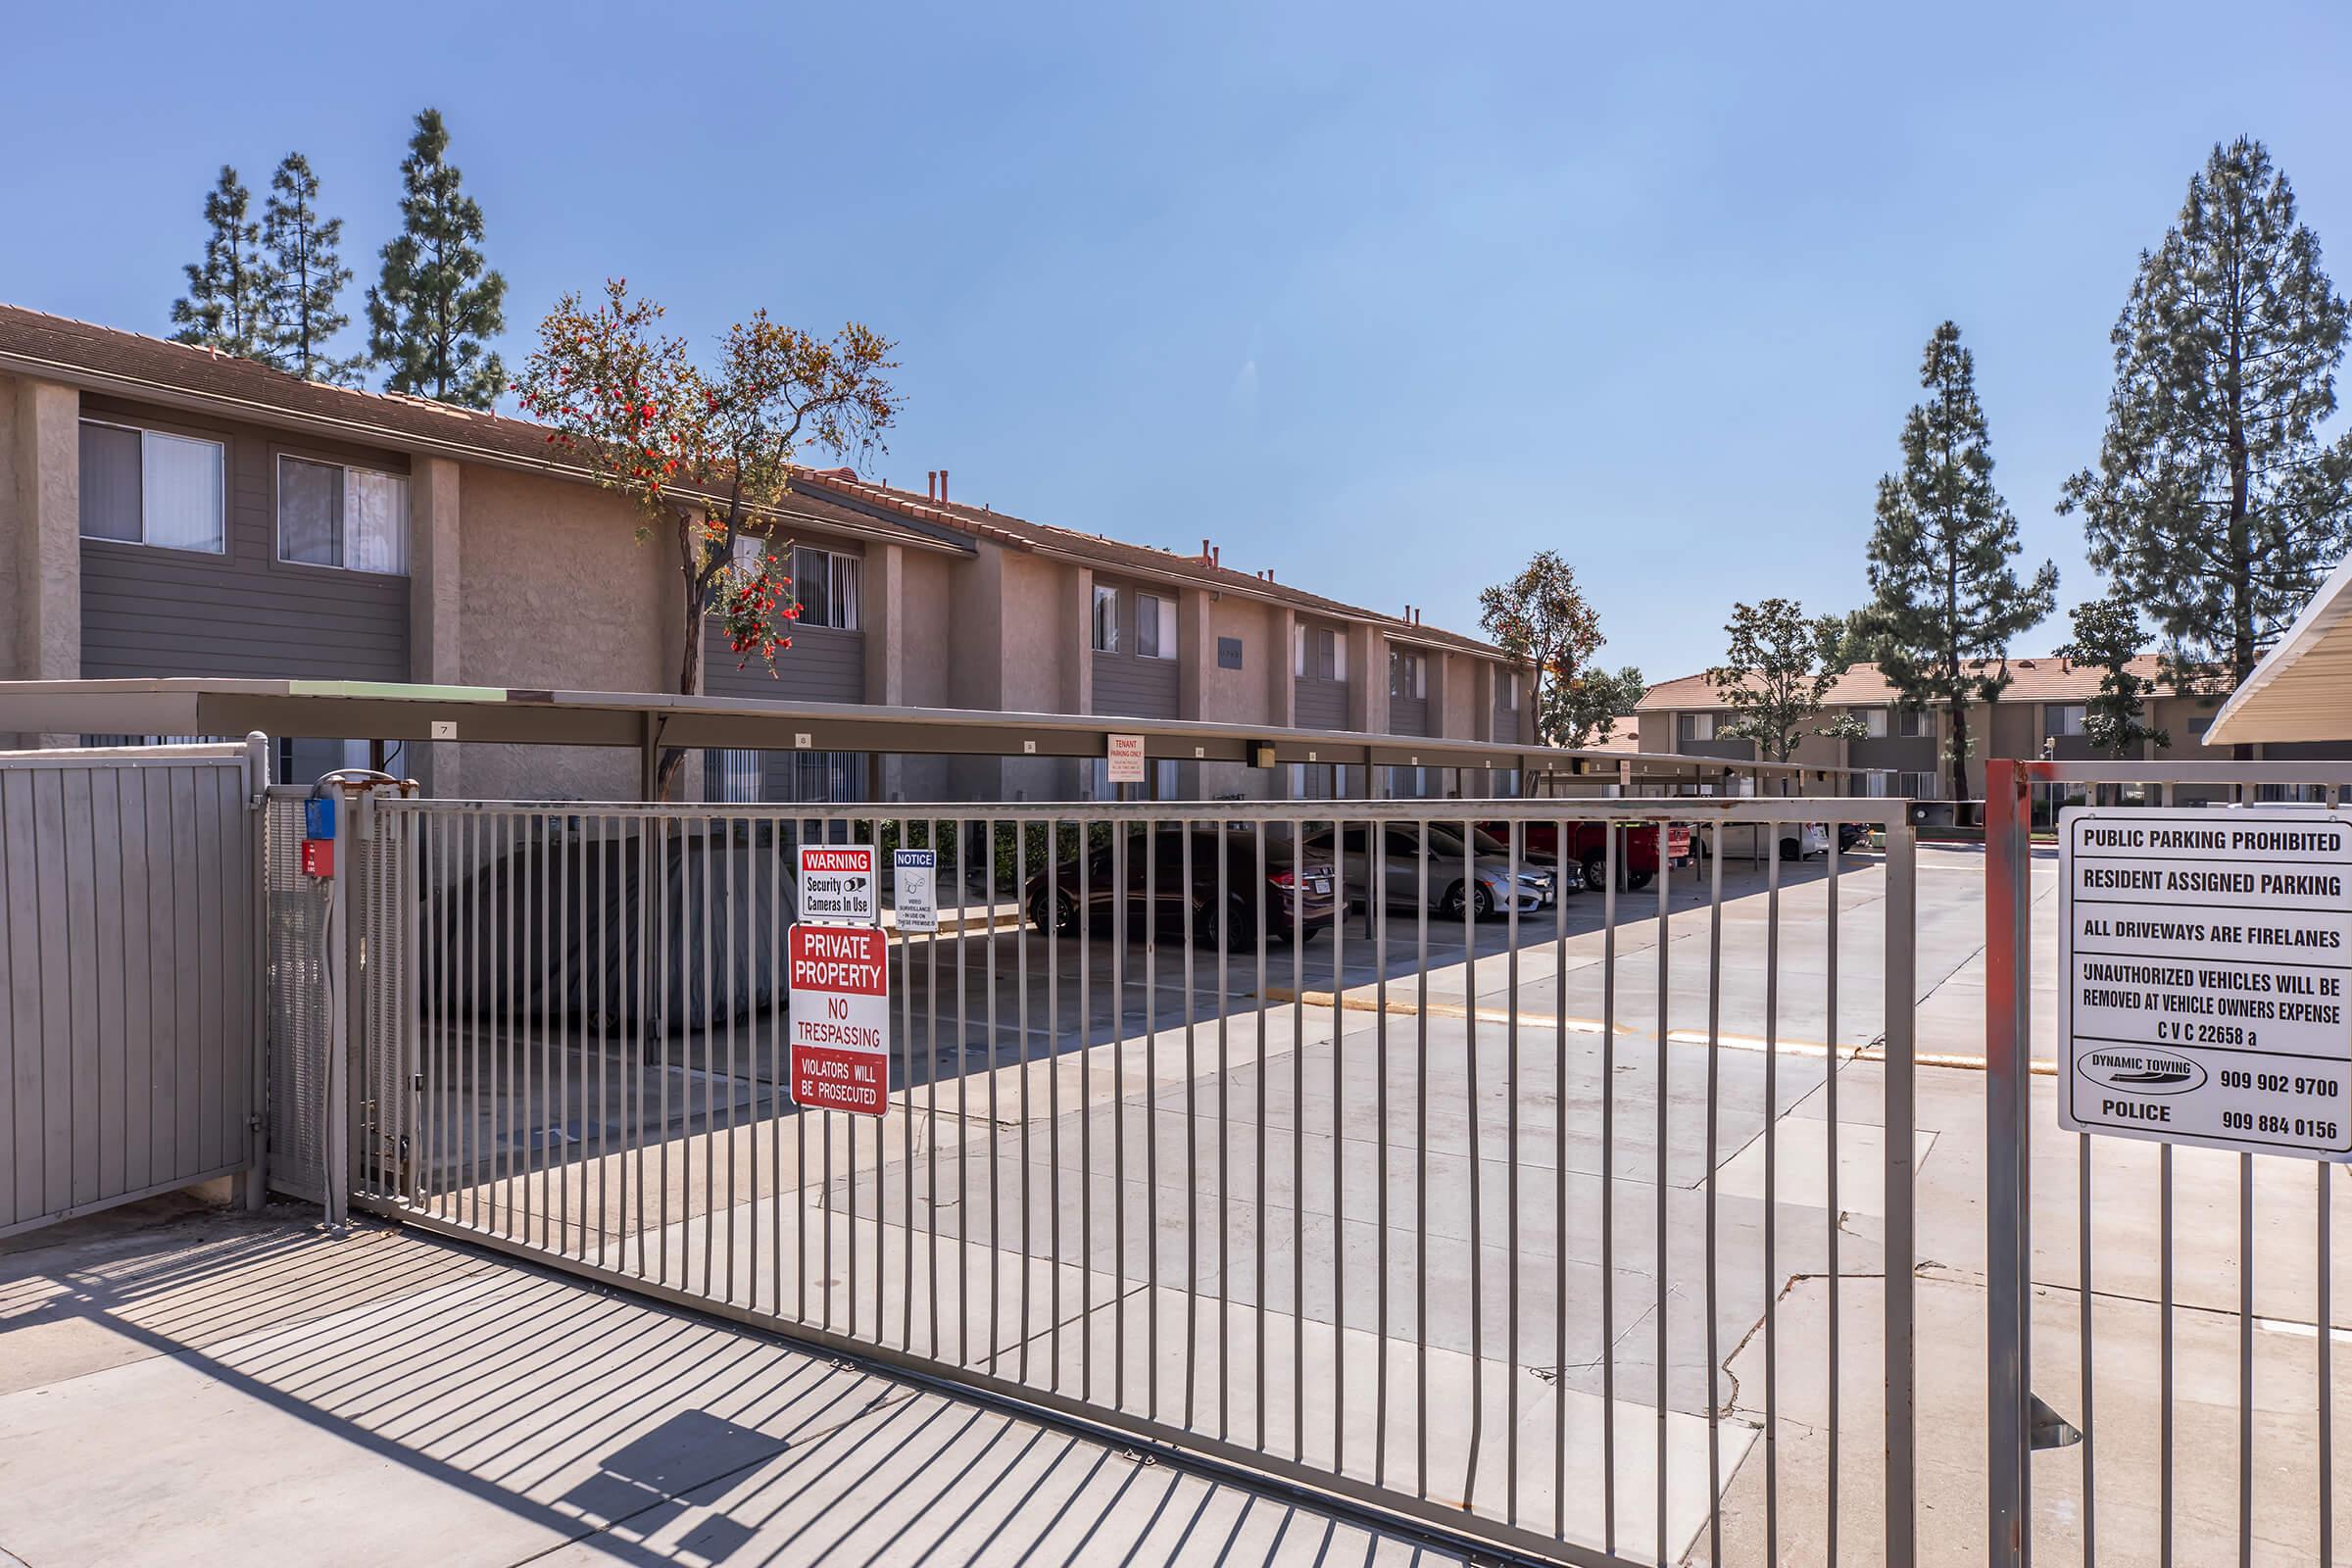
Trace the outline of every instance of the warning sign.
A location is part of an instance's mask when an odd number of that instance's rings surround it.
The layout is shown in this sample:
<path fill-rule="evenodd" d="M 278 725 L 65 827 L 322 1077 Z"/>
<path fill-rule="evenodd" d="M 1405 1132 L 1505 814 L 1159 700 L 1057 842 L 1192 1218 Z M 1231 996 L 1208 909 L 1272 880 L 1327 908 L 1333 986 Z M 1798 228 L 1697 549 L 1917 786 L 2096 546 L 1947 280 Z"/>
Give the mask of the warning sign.
<path fill-rule="evenodd" d="M 1142 784 L 1146 777 L 1145 736 L 1140 735 L 1111 734 L 1107 736 L 1107 782 L 1111 784 Z"/>
<path fill-rule="evenodd" d="M 889 1090 L 889 1012 L 887 948 L 882 931 L 874 927 L 794 924 L 789 931 L 788 969 L 792 1100 L 803 1106 L 876 1115 L 885 1114 Z"/>
<path fill-rule="evenodd" d="M 2346 1011 L 2345 983 L 2352 970 L 2352 817 L 2327 810 L 2074 808 L 2061 812 L 2060 1122 L 2073 1130 L 2334 1160 L 2352 1159 L 2352 1018 Z"/>
<path fill-rule="evenodd" d="M 807 921 L 838 921 L 876 924 L 878 917 L 874 849 L 870 846 L 832 846 L 805 845 L 799 849 L 798 902 L 800 919 Z"/>

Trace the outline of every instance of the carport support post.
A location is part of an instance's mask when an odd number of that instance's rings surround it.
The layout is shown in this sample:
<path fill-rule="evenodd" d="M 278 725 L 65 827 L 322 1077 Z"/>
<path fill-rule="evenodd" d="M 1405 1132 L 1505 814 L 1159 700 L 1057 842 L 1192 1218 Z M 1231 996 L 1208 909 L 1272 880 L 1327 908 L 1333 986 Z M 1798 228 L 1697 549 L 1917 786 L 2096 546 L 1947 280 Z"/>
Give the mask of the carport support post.
<path fill-rule="evenodd" d="M 1987 760 L 1985 820 L 1987 1360 L 1987 1568 L 2020 1568 L 2025 1561 L 2030 1499 L 2028 1402 L 2030 1337 L 2028 1263 L 2030 1006 L 2031 787 L 2028 767 L 2015 760 Z"/>

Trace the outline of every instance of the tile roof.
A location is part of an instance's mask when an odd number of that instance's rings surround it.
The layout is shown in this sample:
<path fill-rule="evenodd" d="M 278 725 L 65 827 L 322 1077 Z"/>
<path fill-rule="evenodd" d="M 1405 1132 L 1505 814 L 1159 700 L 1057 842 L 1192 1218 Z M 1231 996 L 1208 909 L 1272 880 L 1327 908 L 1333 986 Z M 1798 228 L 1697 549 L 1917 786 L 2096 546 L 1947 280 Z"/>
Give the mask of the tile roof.
<path fill-rule="evenodd" d="M 2001 701 L 2078 702 L 2096 696 L 2103 673 L 2098 666 L 2082 664 L 2052 655 L 2011 659 L 2006 664 L 2012 682 L 2002 693 Z M 1725 706 L 1705 672 L 1652 685 L 1638 707 L 1643 711 L 1719 709 Z M 1823 700 L 1831 706 L 1891 705 L 1898 695 L 1875 662 L 1857 662 L 1838 678 Z M 2132 672 L 2151 681 L 2158 679 L 2158 656 L 2141 654 L 2131 662 Z M 1976 671 L 1998 672 L 1998 662 L 1979 662 L 1971 666 Z"/>
<path fill-rule="evenodd" d="M 1263 576 L 1229 568 L 1200 555 L 1137 545 L 962 503 L 919 496 L 858 477 L 850 469 L 806 470 L 799 483 L 917 518 L 966 527 L 1016 546 L 1075 556 L 1099 565 L 1159 577 L 1173 577 L 1209 587 L 1288 604 L 1305 612 L 1376 623 L 1396 638 L 1500 658 L 1501 650 L 1472 637 L 1320 596 Z"/>
<path fill-rule="evenodd" d="M 42 375 L 130 398 L 198 406 L 227 417 L 332 431 L 355 443 L 534 468 L 559 478 L 592 483 L 585 467 L 555 455 L 546 426 L 529 421 L 409 395 L 371 392 L 314 382 L 270 367 L 203 348 L 0 304 L 0 369 Z M 784 511 L 817 523 L 871 533 L 874 520 L 798 493 Z"/>
<path fill-rule="evenodd" d="M 217 351 L 0 304 L 0 366 L 140 398 L 198 403 L 228 416 L 331 429 L 356 442 L 532 467 L 558 477 L 587 482 L 586 469 L 555 456 L 546 427 L 531 421 L 407 395 L 370 392 L 322 384 Z M 1346 604 L 1192 556 L 1123 542 L 958 503 L 939 502 L 860 478 L 852 469 L 800 469 L 789 509 L 821 523 L 869 527 L 877 513 L 934 536 L 942 528 L 1014 548 L 1055 551 L 1116 569 L 1179 579 L 1292 605 L 1304 611 L 1378 624 L 1395 637 L 1494 657 L 1500 650 L 1474 638 Z"/>

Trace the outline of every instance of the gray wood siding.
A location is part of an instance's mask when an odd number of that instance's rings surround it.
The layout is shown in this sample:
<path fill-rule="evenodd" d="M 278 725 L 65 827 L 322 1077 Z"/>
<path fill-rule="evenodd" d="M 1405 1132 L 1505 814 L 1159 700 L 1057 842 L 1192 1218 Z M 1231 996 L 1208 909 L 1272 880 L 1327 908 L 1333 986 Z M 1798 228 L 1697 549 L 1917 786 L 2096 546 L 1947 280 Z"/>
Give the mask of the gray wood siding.
<path fill-rule="evenodd" d="M 1346 730 L 1348 726 L 1348 688 L 1346 682 L 1309 676 L 1295 677 L 1296 698 L 1295 705 L 1297 726 L 1303 729 Z"/>
<path fill-rule="evenodd" d="M 279 453 L 347 463 L 406 474 L 408 463 L 401 455 L 306 442 L 290 443 L 258 426 L 187 423 L 184 416 L 93 396 L 82 399 L 84 416 L 221 441 L 225 448 L 224 553 L 217 555 L 86 539 L 80 545 L 82 674 L 86 678 L 203 675 L 254 678 L 292 677 L 406 681 L 410 673 L 408 578 L 283 563 L 277 559 L 276 473 Z"/>
<path fill-rule="evenodd" d="M 257 1038 L 251 1026 L 252 827 L 242 760 L 179 758 L 161 752 L 140 760 L 13 759 L 0 764 L 0 1083 L 12 1091 L 0 1099 L 0 1235 L 248 1166 Z"/>
<path fill-rule="evenodd" d="M 1426 736 L 1430 734 L 1429 705 L 1427 700 L 1392 695 L 1389 704 L 1390 714 L 1389 733 L 1400 735 Z"/>
<path fill-rule="evenodd" d="M 1096 713 L 1172 719 L 1179 716 L 1180 687 L 1179 660 L 1148 659 L 1096 652 L 1091 654 L 1094 661 L 1094 707 Z"/>
<path fill-rule="evenodd" d="M 1521 712 L 1520 709 L 1505 707 L 1498 704 L 1493 710 L 1490 735 L 1499 743 L 1516 743 L 1520 738 Z"/>
<path fill-rule="evenodd" d="M 746 658 L 729 650 L 721 625 L 715 620 L 706 620 L 704 688 L 708 696 L 766 701 L 862 703 L 865 699 L 865 632 L 795 625 L 791 631 L 792 647 L 777 651 L 772 677 L 765 662 L 756 655 Z"/>
<path fill-rule="evenodd" d="M 1850 742 L 1849 764 L 1856 767 L 1915 772 L 1931 772 L 1938 769 L 1938 744 L 1934 737 L 1884 737 L 1858 739 Z"/>

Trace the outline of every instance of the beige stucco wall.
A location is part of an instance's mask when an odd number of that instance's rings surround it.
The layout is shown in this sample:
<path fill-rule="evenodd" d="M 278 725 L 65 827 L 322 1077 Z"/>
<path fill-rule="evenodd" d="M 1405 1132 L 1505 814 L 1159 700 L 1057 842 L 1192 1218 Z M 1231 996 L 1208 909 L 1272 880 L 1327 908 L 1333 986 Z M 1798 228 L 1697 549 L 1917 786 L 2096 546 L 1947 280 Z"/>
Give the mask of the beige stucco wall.
<path fill-rule="evenodd" d="M 461 667 L 466 684 L 619 692 L 665 692 L 675 688 L 680 617 L 675 534 L 661 530 L 639 545 L 633 535 L 642 514 L 624 500 L 583 485 L 468 464 L 460 485 Z M 629 750 L 465 747 L 460 763 L 466 793 L 491 798 L 631 799 L 638 793 L 639 758 Z"/>
<path fill-rule="evenodd" d="M 1208 608 L 1208 640 L 1200 716 L 1208 721 L 1241 724 L 1280 723 L 1271 710 L 1274 688 L 1267 664 L 1278 663 L 1288 679 L 1292 655 L 1281 630 L 1287 620 L 1278 608 L 1229 595 L 1212 596 Z M 1237 670 L 1220 667 L 1216 659 L 1216 638 L 1235 637 L 1243 643 L 1243 667 Z"/>
<path fill-rule="evenodd" d="M 1085 711 L 1071 702 L 1072 675 L 1092 669 L 1086 653 L 1085 624 L 1078 612 L 1080 568 L 995 546 L 983 546 L 1000 564 L 1001 596 L 994 625 L 976 629 L 975 647 L 988 648 L 987 632 L 1000 632 L 996 664 L 1000 702 L 973 704 L 1012 711 Z"/>
<path fill-rule="evenodd" d="M 3 402 L 8 410 L 6 485 L 0 489 L 0 553 L 9 557 L 7 592 L 0 600 L 10 622 L 0 633 L 12 678 L 72 679 L 80 675 L 80 579 L 78 497 L 78 393 L 70 387 L 22 376 L 11 382 Z M 71 744 L 74 736 L 19 739 L 22 744 Z"/>
<path fill-rule="evenodd" d="M 0 374 L 0 678 L 22 678 L 18 642 L 26 610 L 19 598 L 24 580 L 19 558 L 24 549 L 24 508 L 16 490 L 16 446 L 18 380 Z M 14 737 L 0 732 L 0 744 L 13 744 Z"/>

